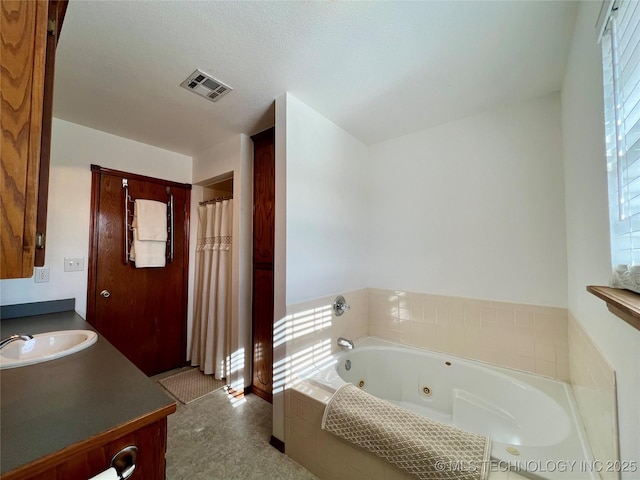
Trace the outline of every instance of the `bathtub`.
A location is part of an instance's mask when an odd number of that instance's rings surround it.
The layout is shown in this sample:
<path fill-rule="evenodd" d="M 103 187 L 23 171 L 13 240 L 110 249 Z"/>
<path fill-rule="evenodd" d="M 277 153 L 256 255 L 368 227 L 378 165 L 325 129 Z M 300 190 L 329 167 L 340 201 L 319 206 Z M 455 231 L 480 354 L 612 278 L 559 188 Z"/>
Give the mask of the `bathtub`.
<path fill-rule="evenodd" d="M 353 383 L 369 393 L 397 405 L 432 419 L 475 433 L 488 436 L 492 439 L 492 471 L 516 470 L 531 479 L 599 479 L 592 457 L 570 388 L 566 383 L 516 371 L 393 343 L 373 337 L 367 337 L 356 342 L 355 349 L 342 351 L 307 375 L 306 381 L 332 392 L 345 383 Z"/>

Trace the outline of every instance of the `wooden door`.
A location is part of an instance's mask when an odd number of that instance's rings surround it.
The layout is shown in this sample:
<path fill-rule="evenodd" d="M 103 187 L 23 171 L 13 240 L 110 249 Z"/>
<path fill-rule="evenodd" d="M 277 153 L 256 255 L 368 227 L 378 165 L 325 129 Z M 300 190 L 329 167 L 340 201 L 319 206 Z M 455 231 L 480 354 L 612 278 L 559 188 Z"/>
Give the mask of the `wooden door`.
<path fill-rule="evenodd" d="M 92 225 L 91 236 L 87 320 L 110 342 L 147 375 L 153 375 L 186 364 L 186 332 L 189 211 L 191 186 L 92 166 Z M 132 199 L 148 199 L 166 203 L 169 198 L 165 189 L 170 188 L 174 198 L 174 259 L 164 267 L 152 268 L 136 268 L 133 262 L 125 261 L 125 195 L 122 178 L 127 178 L 129 194 Z"/>
<path fill-rule="evenodd" d="M 271 128 L 252 137 L 254 144 L 254 171 L 253 256 L 253 302 L 252 315 L 253 337 L 253 361 L 252 392 L 271 403 L 272 399 L 273 375 L 273 327 L 274 305 L 274 215 L 275 193 L 275 129 Z"/>

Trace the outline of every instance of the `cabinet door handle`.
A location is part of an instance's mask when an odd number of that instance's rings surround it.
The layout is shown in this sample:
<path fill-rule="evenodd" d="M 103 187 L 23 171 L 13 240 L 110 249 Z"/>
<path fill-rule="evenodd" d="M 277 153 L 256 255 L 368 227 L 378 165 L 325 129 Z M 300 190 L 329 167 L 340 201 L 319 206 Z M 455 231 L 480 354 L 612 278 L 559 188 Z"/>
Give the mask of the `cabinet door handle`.
<path fill-rule="evenodd" d="M 137 447 L 132 445 L 124 448 L 115 454 L 108 469 L 89 479 L 90 480 L 96 480 L 105 478 L 117 478 L 121 480 L 127 480 L 132 476 L 136 467 Z"/>
<path fill-rule="evenodd" d="M 40 250 L 45 248 L 44 241 L 44 233 L 41 232 L 37 232 L 36 235 L 36 249 L 38 249 Z"/>
<path fill-rule="evenodd" d="M 110 465 L 115 469 L 120 479 L 125 480 L 129 479 L 133 474 L 136 467 L 136 463 L 138 448 L 135 446 L 131 445 L 124 448 L 117 453 L 113 458 Z"/>
<path fill-rule="evenodd" d="M 99 294 L 105 298 L 111 297 L 109 296 L 111 295 L 110 292 L 107 290 L 102 290 Z"/>

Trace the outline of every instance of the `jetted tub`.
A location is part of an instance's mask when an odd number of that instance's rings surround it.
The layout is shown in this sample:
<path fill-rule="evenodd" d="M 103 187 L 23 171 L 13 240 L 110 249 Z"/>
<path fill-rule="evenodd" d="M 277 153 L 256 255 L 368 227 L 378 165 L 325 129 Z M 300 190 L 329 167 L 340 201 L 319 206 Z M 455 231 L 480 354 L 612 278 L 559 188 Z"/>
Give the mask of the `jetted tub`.
<path fill-rule="evenodd" d="M 372 337 L 367 337 L 357 342 L 354 349 L 340 352 L 305 380 L 333 392 L 343 383 L 352 383 L 371 394 L 424 416 L 472 432 L 488 436 L 492 439 L 492 471 L 518 470 L 527 477 L 557 480 L 599 478 L 593 467 L 594 463 L 570 388 L 566 383 L 512 370 L 466 360 L 456 357 L 397 344 Z"/>

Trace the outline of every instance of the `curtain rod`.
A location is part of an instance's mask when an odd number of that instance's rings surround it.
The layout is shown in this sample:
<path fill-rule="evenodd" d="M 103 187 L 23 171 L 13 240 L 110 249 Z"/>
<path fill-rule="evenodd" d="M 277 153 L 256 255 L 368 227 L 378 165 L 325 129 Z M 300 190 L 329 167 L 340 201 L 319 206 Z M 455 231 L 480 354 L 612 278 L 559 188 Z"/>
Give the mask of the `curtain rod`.
<path fill-rule="evenodd" d="M 224 195 L 222 196 L 217 197 L 205 201 L 199 202 L 199 205 L 203 205 L 211 203 L 215 203 L 220 201 L 233 199 L 233 195 Z"/>

